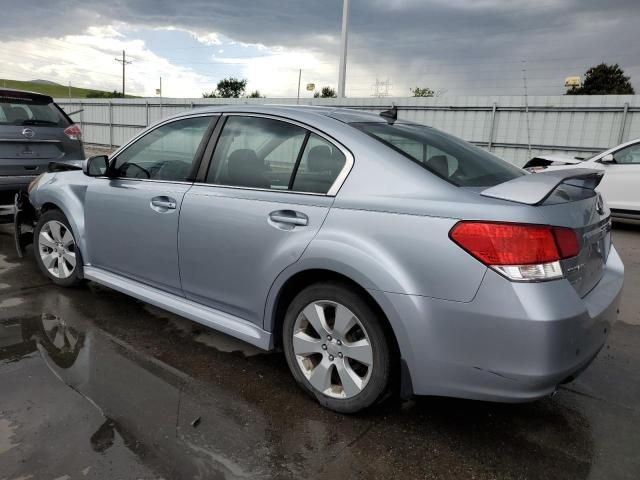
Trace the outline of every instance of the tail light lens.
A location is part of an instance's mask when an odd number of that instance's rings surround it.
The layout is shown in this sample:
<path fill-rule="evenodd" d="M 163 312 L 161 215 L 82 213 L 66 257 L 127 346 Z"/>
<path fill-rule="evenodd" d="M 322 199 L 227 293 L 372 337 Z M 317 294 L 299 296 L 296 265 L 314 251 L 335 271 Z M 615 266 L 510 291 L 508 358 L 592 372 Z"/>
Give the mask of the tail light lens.
<path fill-rule="evenodd" d="M 68 127 L 64 130 L 64 134 L 69 138 L 72 140 L 81 140 L 82 133 L 81 129 L 78 125 L 74 124 Z"/>
<path fill-rule="evenodd" d="M 560 260 L 579 255 L 579 246 L 577 236 L 571 228 L 509 223 L 462 221 L 455 225 L 450 232 L 450 238 L 457 244 L 481 262 L 512 280 L 523 281 L 549 280 L 563 277 Z"/>

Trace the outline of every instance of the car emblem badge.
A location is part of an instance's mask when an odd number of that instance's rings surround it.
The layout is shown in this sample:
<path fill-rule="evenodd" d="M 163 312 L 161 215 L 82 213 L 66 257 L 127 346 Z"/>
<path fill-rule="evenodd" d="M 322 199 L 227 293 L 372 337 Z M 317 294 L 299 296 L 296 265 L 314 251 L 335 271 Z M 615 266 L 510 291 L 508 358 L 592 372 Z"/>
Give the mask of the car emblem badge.
<path fill-rule="evenodd" d="M 21 133 L 24 137 L 29 139 L 34 137 L 35 135 L 35 131 L 29 128 L 24 128 Z"/>
<path fill-rule="evenodd" d="M 599 192 L 597 195 L 596 202 L 596 207 L 598 214 L 602 215 L 603 213 L 604 215 L 604 204 L 602 196 Z"/>

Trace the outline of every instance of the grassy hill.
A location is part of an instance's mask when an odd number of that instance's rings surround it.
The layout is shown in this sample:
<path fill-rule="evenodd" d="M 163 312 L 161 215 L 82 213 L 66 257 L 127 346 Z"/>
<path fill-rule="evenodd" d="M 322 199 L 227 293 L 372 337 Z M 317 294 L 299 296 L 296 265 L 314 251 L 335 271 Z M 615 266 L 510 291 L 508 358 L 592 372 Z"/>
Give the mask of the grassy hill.
<path fill-rule="evenodd" d="M 69 98 L 69 87 L 52 82 L 40 80 L 32 81 L 21 81 L 6 79 L 0 79 L 0 88 L 8 88 L 26 90 L 49 95 L 55 98 Z M 102 90 L 79 88 L 71 86 L 71 98 L 86 98 L 90 93 L 103 92 Z M 126 98 L 136 98 L 127 94 Z"/>

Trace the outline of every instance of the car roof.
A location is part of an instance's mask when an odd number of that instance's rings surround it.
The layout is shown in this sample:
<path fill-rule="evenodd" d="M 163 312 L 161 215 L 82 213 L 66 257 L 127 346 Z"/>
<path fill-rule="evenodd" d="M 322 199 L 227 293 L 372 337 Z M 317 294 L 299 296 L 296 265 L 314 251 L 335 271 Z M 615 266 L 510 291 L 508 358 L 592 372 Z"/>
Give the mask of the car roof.
<path fill-rule="evenodd" d="M 260 104 L 229 104 L 227 105 L 220 105 L 201 107 L 174 115 L 173 118 L 176 118 L 189 115 L 195 112 L 200 113 L 249 113 L 268 114 L 286 117 L 303 121 L 307 120 L 311 121 L 319 116 L 328 117 L 345 123 L 364 122 L 385 122 L 385 120 L 376 113 L 365 112 L 343 107 L 325 106 L 298 105 Z"/>
<path fill-rule="evenodd" d="M 30 99 L 34 100 L 45 101 L 48 103 L 54 102 L 53 101 L 52 97 L 48 95 L 40 93 L 24 90 L 5 88 L 0 88 L 0 97 L 11 97 L 23 99 Z"/>

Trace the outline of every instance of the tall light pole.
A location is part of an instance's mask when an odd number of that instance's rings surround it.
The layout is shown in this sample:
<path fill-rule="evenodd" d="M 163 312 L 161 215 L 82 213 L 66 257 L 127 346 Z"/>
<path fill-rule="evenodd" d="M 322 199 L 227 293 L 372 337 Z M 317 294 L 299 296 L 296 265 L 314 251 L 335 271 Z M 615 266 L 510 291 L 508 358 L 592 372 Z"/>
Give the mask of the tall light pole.
<path fill-rule="evenodd" d="M 345 98 L 346 60 L 347 62 L 347 43 L 348 27 L 349 5 L 349 0 L 343 0 L 342 32 L 341 41 L 341 55 L 339 71 L 338 98 Z"/>

